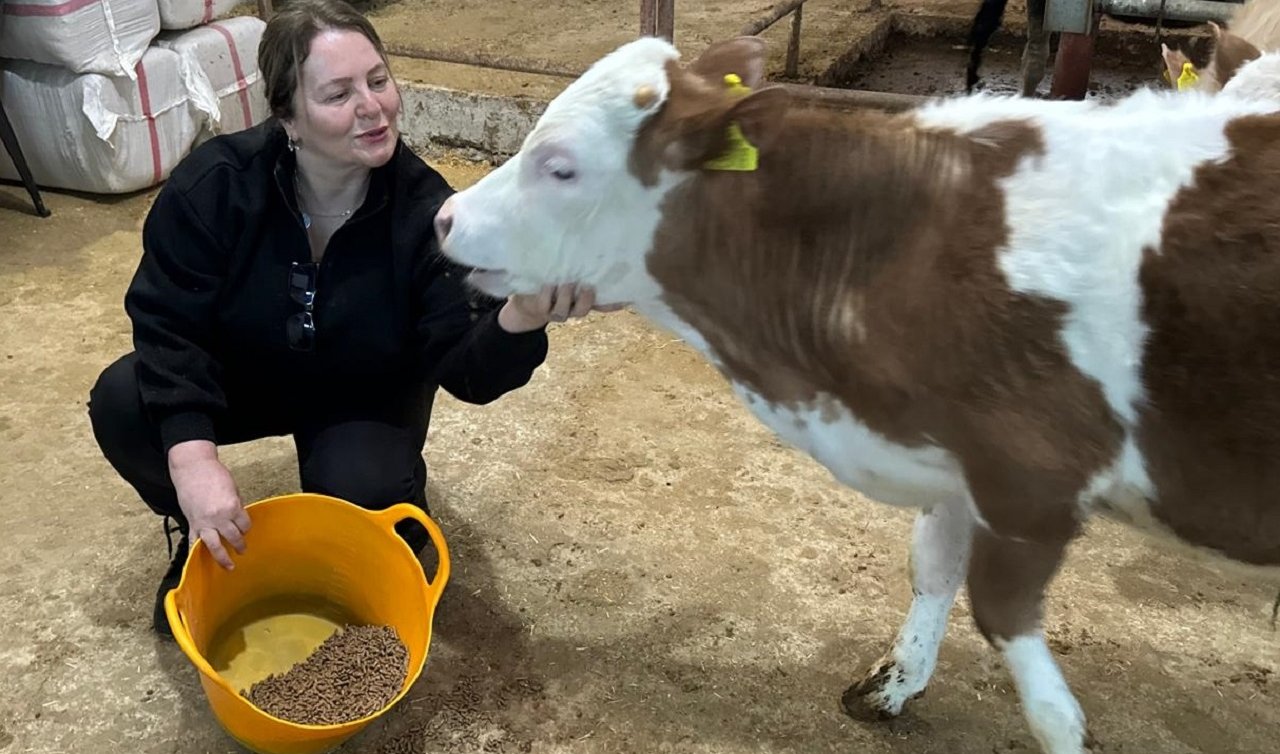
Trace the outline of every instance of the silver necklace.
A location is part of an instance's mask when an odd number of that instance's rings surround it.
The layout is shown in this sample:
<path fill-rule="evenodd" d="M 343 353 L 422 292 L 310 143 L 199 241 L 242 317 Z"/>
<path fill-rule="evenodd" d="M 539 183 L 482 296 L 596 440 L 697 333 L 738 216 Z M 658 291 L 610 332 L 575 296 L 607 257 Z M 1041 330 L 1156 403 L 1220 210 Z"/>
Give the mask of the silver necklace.
<path fill-rule="evenodd" d="M 359 205 L 338 213 L 310 213 L 303 208 L 300 187 L 298 182 L 297 171 L 293 177 L 295 188 L 295 193 L 298 203 L 298 207 L 302 217 L 304 228 L 309 230 L 312 224 L 312 217 L 331 218 L 347 217 L 351 215 Z"/>

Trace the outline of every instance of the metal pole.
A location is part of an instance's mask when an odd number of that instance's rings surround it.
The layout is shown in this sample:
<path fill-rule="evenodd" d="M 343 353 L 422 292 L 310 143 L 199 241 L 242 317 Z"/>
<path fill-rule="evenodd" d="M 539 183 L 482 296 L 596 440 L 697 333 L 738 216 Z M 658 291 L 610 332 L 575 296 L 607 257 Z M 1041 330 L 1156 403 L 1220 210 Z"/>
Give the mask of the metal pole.
<path fill-rule="evenodd" d="M 19 142 L 5 111 L 2 102 L 0 102 L 0 140 L 16 168 L 25 187 L 30 196 L 37 215 L 41 217 L 49 217 L 51 213 L 44 204 L 36 182 L 30 170 Z"/>
<path fill-rule="evenodd" d="M 1227 22 L 1241 0 L 1229 0 L 1225 3 L 1221 0 L 1165 0 L 1163 14 L 1164 19 L 1197 22 L 1215 21 L 1221 23 Z M 1161 16 L 1161 0 L 1096 0 L 1096 7 L 1106 13 L 1114 15 L 1154 18 Z"/>
<path fill-rule="evenodd" d="M 641 0 L 640 15 L 640 36 L 657 36 L 674 42 L 674 0 Z"/>
<path fill-rule="evenodd" d="M 765 15 L 748 23 L 738 33 L 743 36 L 751 36 L 759 34 L 793 11 L 797 11 L 807 0 L 786 0 L 778 3 Z"/>

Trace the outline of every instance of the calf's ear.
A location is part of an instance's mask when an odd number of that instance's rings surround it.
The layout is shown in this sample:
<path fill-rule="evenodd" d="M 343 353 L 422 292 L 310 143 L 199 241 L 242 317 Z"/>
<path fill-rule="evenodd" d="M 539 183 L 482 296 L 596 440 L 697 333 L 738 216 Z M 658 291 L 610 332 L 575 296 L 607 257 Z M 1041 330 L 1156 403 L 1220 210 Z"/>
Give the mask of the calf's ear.
<path fill-rule="evenodd" d="M 692 114 L 672 125 L 673 138 L 664 151 L 664 161 L 674 168 L 688 170 L 708 169 L 715 170 L 754 170 L 779 134 L 790 99 L 788 92 L 780 87 L 767 87 L 733 100 L 723 100 L 714 107 Z"/>
<path fill-rule="evenodd" d="M 1211 23 L 1215 39 L 1214 47 L 1211 58 L 1211 64 L 1219 84 L 1224 84 L 1231 79 L 1239 68 L 1246 63 L 1261 56 L 1261 52 L 1257 47 L 1238 35 L 1222 29 L 1216 24 Z"/>
<path fill-rule="evenodd" d="M 689 66 L 689 70 L 718 87 L 728 74 L 736 74 L 744 85 L 753 89 L 758 88 L 764 80 L 766 61 L 766 42 L 757 36 L 742 36 L 712 44 L 695 60 Z"/>
<path fill-rule="evenodd" d="M 1165 69 L 1162 73 L 1163 80 L 1172 87 L 1176 87 L 1177 78 L 1181 75 L 1183 64 L 1190 60 L 1182 51 L 1170 48 L 1162 42 L 1161 49 Z"/>
<path fill-rule="evenodd" d="M 745 137 L 755 148 L 764 149 L 770 146 L 781 132 L 783 119 L 790 105 L 790 94 L 782 87 L 767 87 L 754 92 L 734 104 L 725 117 L 724 123 L 726 127 L 731 123 L 737 124 Z"/>

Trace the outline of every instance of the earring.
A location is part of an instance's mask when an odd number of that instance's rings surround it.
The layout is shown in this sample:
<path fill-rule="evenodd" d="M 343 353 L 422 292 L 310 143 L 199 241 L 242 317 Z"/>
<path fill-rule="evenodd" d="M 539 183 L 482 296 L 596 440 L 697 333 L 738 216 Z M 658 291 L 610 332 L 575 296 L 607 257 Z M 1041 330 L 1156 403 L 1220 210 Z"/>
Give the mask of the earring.
<path fill-rule="evenodd" d="M 292 152 L 296 152 L 300 146 L 300 142 L 298 142 L 292 134 L 288 134 L 288 149 Z"/>

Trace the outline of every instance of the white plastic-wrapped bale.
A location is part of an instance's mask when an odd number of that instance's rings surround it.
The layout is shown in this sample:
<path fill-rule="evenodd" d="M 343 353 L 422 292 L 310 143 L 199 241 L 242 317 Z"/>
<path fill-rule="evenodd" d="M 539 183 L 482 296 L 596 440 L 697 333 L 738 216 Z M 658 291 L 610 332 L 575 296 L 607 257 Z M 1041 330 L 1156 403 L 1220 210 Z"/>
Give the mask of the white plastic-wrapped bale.
<path fill-rule="evenodd" d="M 158 6 L 161 28 L 165 30 L 183 30 L 226 17 L 242 0 L 158 0 Z"/>
<path fill-rule="evenodd" d="M 62 68 L 24 61 L 5 61 L 0 74 L 0 89 L 4 94 L 4 104 L 36 182 L 41 186 L 100 193 L 121 193 L 142 189 L 160 183 L 189 151 L 217 107 L 201 92 L 190 90 L 182 79 L 180 58 L 173 51 L 152 46 L 137 65 L 133 79 L 95 74 L 76 74 Z M 17 179 L 16 169 L 6 154 L 0 154 L 0 178 Z"/>
<path fill-rule="evenodd" d="M 77 73 L 97 73 L 132 78 L 135 67 L 160 29 L 159 15 L 156 0 L 8 0 L 0 3 L 0 13 L 5 17 L 0 31 L 0 58 L 27 60 L 65 68 Z"/>
<path fill-rule="evenodd" d="M 211 23 L 183 32 L 162 32 L 154 44 L 176 52 L 183 61 L 185 78 L 189 86 L 203 90 L 203 99 L 216 102 L 218 110 L 210 122 L 210 130 L 198 137 L 198 143 L 215 134 L 238 131 L 260 123 L 268 115 L 263 83 L 257 64 L 257 48 L 266 25 L 261 19 L 248 15 Z"/>

